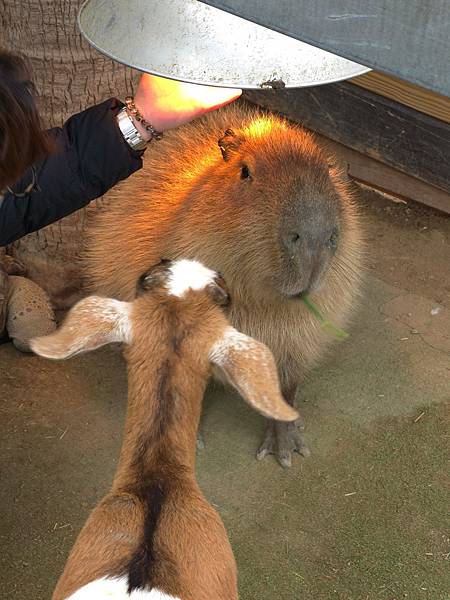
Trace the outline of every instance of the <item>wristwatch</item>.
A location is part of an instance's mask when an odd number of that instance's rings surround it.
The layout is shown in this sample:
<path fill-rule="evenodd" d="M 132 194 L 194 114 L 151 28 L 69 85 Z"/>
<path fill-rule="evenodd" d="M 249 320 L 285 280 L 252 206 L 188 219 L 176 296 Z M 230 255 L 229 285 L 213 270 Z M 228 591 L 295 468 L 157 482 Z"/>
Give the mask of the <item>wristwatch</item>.
<path fill-rule="evenodd" d="M 127 110 L 124 106 L 117 115 L 117 122 L 123 136 L 130 147 L 134 150 L 138 151 L 143 150 L 147 147 L 147 143 L 136 128 L 132 120 L 128 114 Z"/>

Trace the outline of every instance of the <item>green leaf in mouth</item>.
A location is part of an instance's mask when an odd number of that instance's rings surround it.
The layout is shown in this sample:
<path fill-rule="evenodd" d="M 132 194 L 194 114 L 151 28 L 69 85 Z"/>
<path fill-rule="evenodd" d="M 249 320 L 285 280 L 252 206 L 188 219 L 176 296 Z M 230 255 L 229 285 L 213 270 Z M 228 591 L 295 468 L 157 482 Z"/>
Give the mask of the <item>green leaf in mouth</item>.
<path fill-rule="evenodd" d="M 322 328 L 329 334 L 336 338 L 337 340 L 342 341 L 346 340 L 349 336 L 349 334 L 343 330 L 334 325 L 330 320 L 325 318 L 319 310 L 307 295 L 301 295 L 301 299 L 314 316 L 318 319 L 320 323 Z"/>

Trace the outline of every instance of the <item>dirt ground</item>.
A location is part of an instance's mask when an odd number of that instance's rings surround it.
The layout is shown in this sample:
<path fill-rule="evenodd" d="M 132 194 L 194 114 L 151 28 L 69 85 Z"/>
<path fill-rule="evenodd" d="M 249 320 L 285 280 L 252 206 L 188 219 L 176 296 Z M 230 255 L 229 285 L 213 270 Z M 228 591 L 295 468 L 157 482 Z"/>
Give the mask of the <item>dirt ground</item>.
<path fill-rule="evenodd" d="M 361 203 L 367 216 L 369 265 L 362 305 L 349 329 L 352 337 L 337 348 L 304 384 L 299 401 L 312 454 L 308 460 L 296 455 L 292 469 L 283 471 L 270 456 L 260 463 L 253 457 L 264 432 L 264 422 L 230 391 L 215 388 L 205 400 L 205 449 L 198 458 L 198 475 L 202 488 L 224 518 L 239 566 L 241 600 L 450 600 L 450 543 L 448 483 L 450 372 L 450 219 L 419 206 L 396 204 L 365 192 Z M 1 504 L 0 535 L 0 596 L 6 600 L 47 600 L 64 564 L 68 552 L 90 509 L 109 487 L 120 445 L 126 394 L 125 373 L 119 349 L 109 348 L 59 364 L 20 354 L 9 344 L 0 346 L 0 413 L 2 433 L 0 442 Z"/>

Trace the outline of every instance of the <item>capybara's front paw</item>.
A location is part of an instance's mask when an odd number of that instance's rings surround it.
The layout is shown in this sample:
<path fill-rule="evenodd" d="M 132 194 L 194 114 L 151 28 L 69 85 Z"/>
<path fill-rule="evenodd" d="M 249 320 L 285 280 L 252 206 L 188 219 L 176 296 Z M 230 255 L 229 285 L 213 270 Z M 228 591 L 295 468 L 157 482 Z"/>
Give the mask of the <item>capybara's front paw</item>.
<path fill-rule="evenodd" d="M 297 452 L 305 457 L 310 456 L 310 451 L 307 445 L 299 431 L 298 422 L 290 423 L 273 421 L 269 421 L 265 438 L 256 455 L 257 460 L 262 460 L 266 455 L 271 454 L 275 455 L 278 461 L 283 468 L 289 468 L 292 464 L 292 452 Z"/>

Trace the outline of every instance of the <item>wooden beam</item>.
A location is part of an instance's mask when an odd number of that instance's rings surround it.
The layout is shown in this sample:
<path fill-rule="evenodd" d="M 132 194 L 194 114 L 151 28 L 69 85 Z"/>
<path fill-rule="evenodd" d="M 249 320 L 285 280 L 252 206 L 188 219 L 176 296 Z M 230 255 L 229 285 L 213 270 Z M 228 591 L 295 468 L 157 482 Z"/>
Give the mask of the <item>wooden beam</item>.
<path fill-rule="evenodd" d="M 296 89 L 251 91 L 245 92 L 245 97 L 252 102 L 279 112 L 310 129 L 387 165 L 450 193 L 450 171 L 449 167 L 450 145 L 450 125 L 446 123 L 376 94 L 349 83 L 337 83 L 328 85 Z"/>
<path fill-rule="evenodd" d="M 351 178 L 357 182 L 368 186 L 374 189 L 406 201 L 411 200 L 429 206 L 450 215 L 450 194 L 440 189 L 401 172 L 347 147 L 316 134 L 318 141 L 334 153 L 340 164 Z"/>
<path fill-rule="evenodd" d="M 441 95 L 403 80 L 375 71 L 371 72 L 348 80 L 351 83 L 395 101 L 443 121 L 450 123 L 450 98 Z"/>

